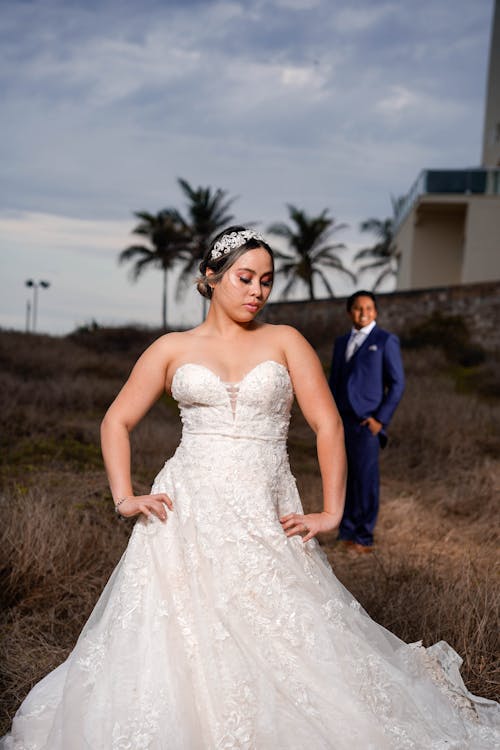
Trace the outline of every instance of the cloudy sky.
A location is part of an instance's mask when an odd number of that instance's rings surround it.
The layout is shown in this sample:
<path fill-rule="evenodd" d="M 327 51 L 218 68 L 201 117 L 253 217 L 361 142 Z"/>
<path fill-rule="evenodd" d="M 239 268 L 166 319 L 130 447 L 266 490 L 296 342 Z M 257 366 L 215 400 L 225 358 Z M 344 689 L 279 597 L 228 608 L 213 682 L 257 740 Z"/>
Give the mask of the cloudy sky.
<path fill-rule="evenodd" d="M 233 209 L 238 222 L 257 221 L 260 228 L 287 218 L 286 203 L 293 203 L 315 214 L 327 207 L 336 220 L 350 225 L 337 237 L 348 245 L 345 259 L 371 239 L 357 232 L 361 219 L 390 215 L 390 196 L 405 193 L 422 168 L 478 166 L 480 157 L 492 0 L 217 0 L 0 0 L 1 165 L 0 176 L 0 327 L 24 329 L 28 278 L 51 281 L 51 288 L 40 291 L 39 330 L 62 334 L 94 319 L 103 324 L 160 323 L 161 273 L 151 270 L 134 285 L 128 280 L 126 268 L 116 265 L 119 251 L 133 242 L 134 210 L 185 206 L 175 179 L 183 176 L 193 185 L 219 187 L 238 197 Z M 169 318 L 175 325 L 198 321 L 200 306 L 194 290 L 188 290 L 183 303 L 170 299 Z M 353 287 L 341 277 L 332 277 L 336 294 L 348 293 Z"/>

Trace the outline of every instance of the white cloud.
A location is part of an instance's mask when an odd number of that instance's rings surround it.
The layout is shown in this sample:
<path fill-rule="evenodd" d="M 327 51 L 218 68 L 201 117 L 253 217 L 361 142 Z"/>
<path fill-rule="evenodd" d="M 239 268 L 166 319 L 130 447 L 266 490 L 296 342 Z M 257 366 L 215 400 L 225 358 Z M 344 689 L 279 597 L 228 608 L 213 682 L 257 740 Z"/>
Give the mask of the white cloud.
<path fill-rule="evenodd" d="M 418 95 L 405 87 L 396 85 L 391 87 L 389 93 L 377 103 L 376 108 L 380 110 L 382 113 L 390 115 L 399 113 L 410 108 L 414 108 L 418 105 L 420 100 Z"/>
<path fill-rule="evenodd" d="M 443 122 L 443 119 L 452 125 L 453 121 L 463 113 L 463 104 L 446 97 L 439 97 L 429 92 L 413 90 L 403 85 L 393 85 L 375 104 L 375 110 L 389 120 L 399 119 L 403 117 L 411 118 L 413 125 L 417 125 L 422 122 L 430 123 L 438 121 Z"/>
<path fill-rule="evenodd" d="M 343 33 L 355 33 L 369 29 L 379 24 L 390 14 L 396 14 L 399 9 L 399 4 L 392 2 L 378 2 L 376 3 L 366 4 L 356 7 L 350 4 L 340 10 L 336 16 L 336 22 Z"/>
<path fill-rule="evenodd" d="M 92 251 L 109 250 L 116 252 L 123 247 L 131 228 L 130 222 L 120 221 L 85 220 L 66 216 L 60 216 L 39 212 L 4 212 L 0 217 L 0 233 L 4 236 L 10 236 L 14 242 L 33 244 L 38 243 L 57 248 L 62 248 L 70 251 L 83 249 Z"/>
<path fill-rule="evenodd" d="M 311 67 L 297 66 L 286 66 L 281 69 L 281 80 L 285 86 L 302 89 L 312 87 L 316 89 L 320 88 L 324 85 L 325 77 Z"/>
<path fill-rule="evenodd" d="M 274 2 L 278 7 L 289 10 L 296 11 L 312 10 L 319 7 L 321 4 L 322 0 L 274 0 Z"/>
<path fill-rule="evenodd" d="M 37 86 L 50 85 L 49 93 L 55 87 L 65 92 L 66 99 L 81 96 L 82 89 L 88 88 L 91 96 L 85 95 L 88 104 L 108 106 L 147 87 L 158 88 L 180 80 L 199 69 L 200 63 L 200 53 L 194 49 L 183 48 L 176 39 L 169 38 L 168 34 L 154 30 L 141 41 L 130 41 L 121 37 L 109 38 L 99 36 L 85 39 L 73 45 L 62 54 L 56 45 L 52 45 L 41 54 L 20 68 L 26 80 Z"/>
<path fill-rule="evenodd" d="M 266 120 L 273 119 L 281 111 L 287 112 L 288 117 L 298 105 L 305 110 L 309 103 L 320 100 L 326 96 L 325 88 L 328 78 L 328 72 L 325 68 L 321 70 L 313 65 L 292 65 L 278 61 L 235 61 L 227 72 L 226 94 L 220 105 L 237 120 L 242 113 L 259 112 L 259 118 Z"/>

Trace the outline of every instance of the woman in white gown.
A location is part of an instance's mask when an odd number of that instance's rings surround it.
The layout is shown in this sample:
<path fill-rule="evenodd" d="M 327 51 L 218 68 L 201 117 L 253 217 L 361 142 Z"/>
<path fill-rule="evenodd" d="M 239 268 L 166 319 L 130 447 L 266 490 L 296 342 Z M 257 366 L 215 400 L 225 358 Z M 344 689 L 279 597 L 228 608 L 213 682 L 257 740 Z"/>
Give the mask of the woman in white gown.
<path fill-rule="evenodd" d="M 255 231 L 233 226 L 217 237 L 200 267 L 199 291 L 212 299 L 207 321 L 191 331 L 164 335 L 143 354 L 101 425 L 103 453 L 117 512 L 127 517 L 138 516 L 130 541 L 69 658 L 33 688 L 16 715 L 11 732 L 0 741 L 2 750 L 451 750 L 499 748 L 500 722 L 497 704 L 469 695 L 459 677 L 456 654 L 444 643 L 427 650 L 416 644 L 409 646 L 371 620 L 333 574 L 314 537 L 337 527 L 342 514 L 345 468 L 341 423 L 315 352 L 294 329 L 254 322 L 272 287 L 273 261 L 270 247 Z M 134 496 L 131 482 L 129 433 L 166 388 L 178 402 L 183 424 L 182 442 L 155 480 L 150 496 Z M 323 512 L 304 515 L 288 462 L 286 439 L 293 394 L 316 435 L 324 498 Z"/>

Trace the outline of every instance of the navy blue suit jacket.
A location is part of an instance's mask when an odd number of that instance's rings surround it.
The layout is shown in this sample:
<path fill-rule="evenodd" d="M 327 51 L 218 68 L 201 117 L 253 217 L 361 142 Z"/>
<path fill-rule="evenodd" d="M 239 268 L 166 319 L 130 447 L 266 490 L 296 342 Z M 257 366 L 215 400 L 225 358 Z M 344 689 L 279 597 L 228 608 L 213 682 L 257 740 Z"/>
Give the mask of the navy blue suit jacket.
<path fill-rule="evenodd" d="M 336 339 L 334 346 L 329 383 L 341 416 L 353 415 L 361 421 L 371 416 L 383 424 L 384 433 L 402 396 L 404 389 L 404 374 L 398 337 L 380 328 L 376 325 L 348 362 L 345 361 L 345 354 L 350 332 Z"/>

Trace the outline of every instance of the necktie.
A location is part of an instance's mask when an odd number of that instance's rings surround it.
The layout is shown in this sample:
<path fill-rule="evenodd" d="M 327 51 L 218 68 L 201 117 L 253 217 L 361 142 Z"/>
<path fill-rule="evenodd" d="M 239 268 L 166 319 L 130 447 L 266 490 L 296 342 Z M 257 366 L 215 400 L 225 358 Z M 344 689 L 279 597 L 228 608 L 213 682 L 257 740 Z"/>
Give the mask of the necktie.
<path fill-rule="evenodd" d="M 361 332 L 357 331 L 352 333 L 347 345 L 346 352 L 346 361 L 350 360 L 363 341 L 364 336 Z"/>

